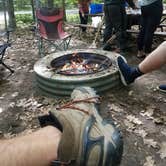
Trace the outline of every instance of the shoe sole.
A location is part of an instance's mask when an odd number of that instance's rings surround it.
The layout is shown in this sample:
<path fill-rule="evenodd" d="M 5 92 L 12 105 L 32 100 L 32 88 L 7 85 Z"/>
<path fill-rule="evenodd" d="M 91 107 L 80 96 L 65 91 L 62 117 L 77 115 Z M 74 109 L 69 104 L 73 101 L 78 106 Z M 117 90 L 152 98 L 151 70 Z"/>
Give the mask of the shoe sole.
<path fill-rule="evenodd" d="M 114 164 L 117 165 L 119 165 L 121 161 L 121 157 L 123 152 L 123 142 L 122 137 L 120 133 L 115 127 L 112 123 L 113 123 L 111 119 L 111 122 L 107 122 L 104 120 L 103 119 L 98 112 L 98 110 L 96 105 L 95 103 L 92 109 L 92 115 L 93 115 L 91 119 L 93 120 L 94 119 L 98 125 L 97 126 L 98 129 L 102 132 L 103 136 L 104 137 L 98 137 L 95 144 L 97 144 L 101 146 L 101 156 L 103 156 L 103 158 L 107 158 L 109 156 L 106 156 L 106 151 L 109 149 L 110 152 L 111 150 L 113 155 L 114 153 L 114 156 L 112 156 L 113 161 L 114 159 Z M 92 94 L 93 97 L 98 96 L 94 93 L 96 92 L 91 89 L 93 88 L 85 87 L 76 87 L 78 88 L 75 88 L 83 93 Z M 94 143 L 93 142 L 90 135 L 89 134 L 88 130 L 87 132 L 87 137 L 90 143 Z M 105 146 L 101 143 L 105 143 L 103 142 L 107 143 L 107 148 L 102 153 L 102 147 Z M 108 128 L 105 126 L 109 125 L 109 130 L 112 131 L 108 133 Z M 87 151 L 88 153 L 92 150 L 88 148 L 87 147 L 88 151 Z M 104 164 L 100 163 L 101 166 Z M 87 142 L 86 144 L 85 148 L 87 146 Z M 84 135 L 83 133 L 82 135 Z M 85 163 L 84 165 L 86 165 Z M 87 156 L 87 153 L 86 154 Z"/>
<path fill-rule="evenodd" d="M 158 90 L 163 93 L 166 93 L 166 90 L 163 90 L 158 87 L 157 88 Z"/>
<path fill-rule="evenodd" d="M 118 68 L 120 75 L 121 80 L 123 84 L 123 85 L 128 86 L 127 82 L 126 82 L 124 77 L 120 69 L 118 64 L 118 60 L 116 58 L 116 64 Z M 120 56 L 125 62 L 126 64 L 127 62 L 127 61 L 124 57 L 120 55 Z"/>

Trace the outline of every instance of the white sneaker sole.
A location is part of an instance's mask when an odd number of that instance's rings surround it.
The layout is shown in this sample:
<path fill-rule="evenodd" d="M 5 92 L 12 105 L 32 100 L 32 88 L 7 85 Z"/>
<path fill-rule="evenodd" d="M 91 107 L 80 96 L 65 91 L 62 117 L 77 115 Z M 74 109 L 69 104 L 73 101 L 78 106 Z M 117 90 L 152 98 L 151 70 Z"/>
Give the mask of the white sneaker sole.
<path fill-rule="evenodd" d="M 119 67 L 117 59 L 116 60 L 116 64 L 118 68 L 120 75 L 121 80 L 123 84 L 123 85 L 128 86 L 127 82 L 126 82 L 124 77 Z M 127 61 L 124 57 L 120 55 L 120 56 L 125 62 L 126 64 L 127 62 Z"/>

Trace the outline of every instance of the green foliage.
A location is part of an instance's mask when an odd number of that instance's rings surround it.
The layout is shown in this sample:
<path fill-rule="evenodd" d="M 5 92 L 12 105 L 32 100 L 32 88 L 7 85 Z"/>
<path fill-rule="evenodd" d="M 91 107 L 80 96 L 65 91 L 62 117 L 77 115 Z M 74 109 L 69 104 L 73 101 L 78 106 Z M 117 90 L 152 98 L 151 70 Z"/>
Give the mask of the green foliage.
<path fill-rule="evenodd" d="M 14 0 L 14 5 L 15 11 L 19 11 L 24 10 L 24 11 L 27 10 L 31 10 L 31 1 L 30 0 L 26 1 L 28 0 Z"/>
<path fill-rule="evenodd" d="M 30 14 L 16 14 L 16 22 L 18 26 L 21 25 L 28 25 L 32 23 L 33 21 L 32 15 Z"/>
<path fill-rule="evenodd" d="M 67 22 L 75 23 L 79 23 L 80 19 L 79 21 L 79 15 L 77 14 L 71 14 L 66 16 L 67 20 Z"/>

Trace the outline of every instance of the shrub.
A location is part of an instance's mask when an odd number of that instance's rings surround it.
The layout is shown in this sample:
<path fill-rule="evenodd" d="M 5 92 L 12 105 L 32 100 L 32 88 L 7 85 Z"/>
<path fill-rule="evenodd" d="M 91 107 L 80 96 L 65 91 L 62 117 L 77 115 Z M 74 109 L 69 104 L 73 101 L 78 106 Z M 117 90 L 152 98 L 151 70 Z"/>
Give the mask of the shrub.
<path fill-rule="evenodd" d="M 32 14 L 16 14 L 16 23 L 18 27 L 26 26 L 27 24 L 27 26 L 33 23 L 33 19 Z"/>
<path fill-rule="evenodd" d="M 79 15 L 77 14 L 70 14 L 66 16 L 68 22 L 77 23 L 79 23 L 80 19 L 79 21 Z"/>

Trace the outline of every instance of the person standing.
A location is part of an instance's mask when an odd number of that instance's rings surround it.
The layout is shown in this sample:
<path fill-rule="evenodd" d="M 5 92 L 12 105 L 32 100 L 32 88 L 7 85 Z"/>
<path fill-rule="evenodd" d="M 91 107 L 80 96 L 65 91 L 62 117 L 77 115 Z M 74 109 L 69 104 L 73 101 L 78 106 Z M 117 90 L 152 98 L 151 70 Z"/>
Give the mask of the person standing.
<path fill-rule="evenodd" d="M 81 24 L 85 24 L 85 26 L 88 22 L 89 7 L 90 1 L 92 0 L 78 0 L 78 4 L 79 12 L 80 22 Z M 81 27 L 82 31 L 82 32 L 86 32 L 86 27 Z"/>
<path fill-rule="evenodd" d="M 152 48 L 152 44 L 153 38 L 154 33 L 157 27 L 160 23 L 161 17 L 162 17 L 162 13 L 163 9 L 162 0 L 139 0 L 139 3 L 141 7 L 141 28 L 138 37 L 137 44 L 138 48 L 138 52 L 137 57 L 140 58 L 144 57 L 150 53 Z"/>
<path fill-rule="evenodd" d="M 112 31 L 114 30 L 114 32 L 117 36 L 117 45 L 120 50 L 121 51 L 123 52 L 125 50 L 126 46 L 126 18 L 125 3 L 127 2 L 131 8 L 136 9 L 136 7 L 133 1 L 131 0 L 104 0 L 104 5 L 105 23 L 105 27 L 103 39 L 103 44 L 105 44 L 112 35 Z"/>

